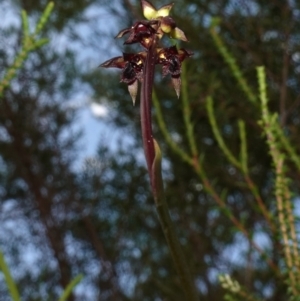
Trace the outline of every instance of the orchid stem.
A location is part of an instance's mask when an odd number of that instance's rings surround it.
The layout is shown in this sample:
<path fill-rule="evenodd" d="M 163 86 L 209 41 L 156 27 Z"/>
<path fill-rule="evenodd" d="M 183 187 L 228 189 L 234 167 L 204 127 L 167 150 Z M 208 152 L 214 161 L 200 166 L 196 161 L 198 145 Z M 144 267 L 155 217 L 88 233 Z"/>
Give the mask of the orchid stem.
<path fill-rule="evenodd" d="M 152 178 L 154 188 L 153 194 L 158 215 L 162 230 L 163 230 L 173 261 L 180 279 L 180 281 L 185 292 L 186 300 L 193 301 L 199 301 L 198 293 L 195 286 L 192 275 L 189 268 L 188 264 L 177 235 L 176 234 L 175 228 L 170 215 L 164 192 L 163 181 L 161 171 L 161 154 L 160 149 L 155 139 L 153 139 L 154 143 L 155 151 L 155 157 L 153 162 L 151 178 Z"/>
<path fill-rule="evenodd" d="M 153 138 L 152 126 L 151 109 L 152 95 L 152 91 L 154 76 L 155 65 L 156 55 L 156 47 L 157 41 L 153 38 L 153 42 L 148 51 L 144 67 L 144 77 L 141 88 L 141 103 L 140 107 L 141 111 L 141 124 L 143 145 L 147 164 L 148 170 L 150 177 L 151 185 L 153 191 L 154 189 L 154 184 L 151 178 L 151 170 L 155 154 Z"/>
<path fill-rule="evenodd" d="M 143 72 L 144 76 L 141 89 L 141 117 L 142 137 L 146 160 L 153 194 L 160 223 L 177 271 L 187 298 L 191 301 L 198 301 L 198 295 L 181 246 L 172 222 L 166 200 L 164 194 L 163 182 L 161 172 L 161 155 L 159 147 L 153 137 L 151 112 L 153 83 L 156 58 L 156 46 L 157 42 L 154 38 L 152 45 L 149 47 L 146 58 Z"/>

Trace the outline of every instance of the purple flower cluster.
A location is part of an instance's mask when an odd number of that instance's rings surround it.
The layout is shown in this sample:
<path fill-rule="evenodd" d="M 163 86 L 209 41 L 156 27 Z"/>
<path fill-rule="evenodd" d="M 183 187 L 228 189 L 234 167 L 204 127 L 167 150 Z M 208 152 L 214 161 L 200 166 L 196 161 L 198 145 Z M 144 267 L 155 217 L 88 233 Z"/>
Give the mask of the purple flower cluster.
<path fill-rule="evenodd" d="M 121 56 L 112 58 L 99 66 L 107 68 L 113 67 L 122 69 L 121 81 L 127 84 L 131 96 L 134 104 L 136 98 L 138 87 L 138 82 L 142 82 L 147 71 L 145 68 L 145 61 L 147 56 L 151 48 L 152 54 L 155 58 L 155 64 L 162 64 L 162 72 L 163 76 L 170 74 L 177 95 L 179 98 L 181 82 L 180 78 L 181 70 L 181 64 L 184 59 L 191 56 L 193 52 L 183 49 L 179 49 L 175 46 L 164 48 L 159 48 L 157 42 L 166 34 L 172 38 L 188 41 L 184 32 L 177 27 L 175 21 L 168 15 L 174 3 L 163 6 L 157 11 L 151 3 L 145 0 L 141 0 L 142 9 L 144 15 L 147 20 L 137 21 L 132 27 L 121 30 L 116 37 L 120 38 L 127 34 L 128 36 L 124 44 L 128 44 L 139 43 L 144 47 L 145 51 L 137 53 L 125 53 Z"/>

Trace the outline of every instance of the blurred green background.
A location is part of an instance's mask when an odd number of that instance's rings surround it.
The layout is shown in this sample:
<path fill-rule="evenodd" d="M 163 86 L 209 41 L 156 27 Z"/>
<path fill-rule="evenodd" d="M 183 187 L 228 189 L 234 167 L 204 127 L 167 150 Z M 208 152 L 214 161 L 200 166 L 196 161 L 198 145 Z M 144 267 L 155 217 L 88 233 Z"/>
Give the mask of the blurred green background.
<path fill-rule="evenodd" d="M 25 64 L 4 94 L 0 102 L 0 245 L 24 301 L 56 300 L 72 278 L 81 272 L 85 277 L 68 300 L 101 301 L 137 300 L 162 301 L 183 301 L 184 296 L 156 215 L 141 145 L 139 102 L 133 107 L 126 85 L 120 82 L 120 72 L 98 68 L 100 63 L 125 51 L 139 50 L 138 46 L 124 47 L 121 40 L 113 39 L 120 30 L 129 26 L 142 17 L 139 1 L 129 0 L 58 0 L 43 33 L 51 42 L 30 55 Z M 240 171 L 229 162 L 218 146 L 210 125 L 206 108 L 207 96 L 213 96 L 215 115 L 223 138 L 233 154 L 239 156 L 240 140 L 237 120 L 242 119 L 246 126 L 250 175 L 270 215 L 275 212 L 273 173 L 270 155 L 258 121 L 260 117 L 259 102 L 251 103 L 237 82 L 214 41 L 209 28 L 212 18 L 218 17 L 220 22 L 215 30 L 235 59 L 256 98 L 257 90 L 256 66 L 264 65 L 266 69 L 270 111 L 278 112 L 281 125 L 296 150 L 300 150 L 300 0 L 283 0 L 177 0 L 170 13 L 190 41 L 176 44 L 194 52 L 193 57 L 185 61 L 184 79 L 186 80 L 193 125 L 206 176 L 219 194 L 224 196 L 227 206 L 248 232 L 248 238 L 232 224 L 225 209 L 221 210 L 211 195 L 207 193 L 195 172 L 167 145 L 155 119 L 154 131 L 163 153 L 163 168 L 167 201 L 190 268 L 202 300 L 221 301 L 225 293 L 217 279 L 218 274 L 229 273 L 244 286 L 262 299 L 275 301 L 286 300 L 286 286 L 251 244 L 253 240 L 280 269 L 283 263 L 282 251 L 278 243 L 278 233 L 271 230 Z M 47 4 L 46 0 L 1 0 L 0 8 L 0 79 L 12 62 L 21 45 L 21 32 L 20 11 L 26 9 L 33 27 Z M 168 78 L 162 78 L 159 68 L 155 77 L 155 89 L 169 133 L 182 150 L 189 149 L 184 126 L 182 107 Z M 295 214 L 299 213 L 299 170 L 290 164 L 287 171 L 292 189 Z M 0 272 L 0 301 L 10 300 L 3 276 Z M 153 5 L 159 7 L 169 2 L 153 0 Z M 174 41 L 164 40 L 164 45 L 172 45 Z M 94 117 L 86 111 L 93 108 Z"/>

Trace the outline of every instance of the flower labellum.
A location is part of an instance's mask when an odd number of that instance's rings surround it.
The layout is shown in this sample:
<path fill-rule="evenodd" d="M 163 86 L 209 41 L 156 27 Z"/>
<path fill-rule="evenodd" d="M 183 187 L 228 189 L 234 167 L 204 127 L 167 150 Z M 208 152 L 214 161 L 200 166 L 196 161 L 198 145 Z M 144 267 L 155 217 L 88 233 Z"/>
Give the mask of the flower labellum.
<path fill-rule="evenodd" d="M 128 85 L 128 90 L 131 96 L 133 104 L 133 106 L 135 105 L 137 93 L 138 91 L 138 82 L 136 79 L 133 83 L 129 84 Z"/>

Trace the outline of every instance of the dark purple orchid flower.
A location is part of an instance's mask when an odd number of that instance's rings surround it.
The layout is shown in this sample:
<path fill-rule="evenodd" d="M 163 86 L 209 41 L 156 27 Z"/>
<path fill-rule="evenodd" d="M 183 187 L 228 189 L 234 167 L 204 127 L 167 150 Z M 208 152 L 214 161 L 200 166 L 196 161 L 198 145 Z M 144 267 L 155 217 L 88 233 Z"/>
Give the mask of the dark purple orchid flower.
<path fill-rule="evenodd" d="M 157 34 L 159 38 L 162 38 L 163 34 L 167 34 L 172 38 L 178 39 L 180 40 L 187 41 L 187 39 L 183 31 L 177 27 L 176 23 L 173 18 L 170 17 L 169 14 L 174 4 L 175 3 L 171 3 L 163 6 L 157 10 L 156 9 L 151 3 L 145 0 L 141 0 L 141 2 L 143 13 L 146 19 L 151 20 L 159 20 L 160 24 L 157 30 Z"/>
<path fill-rule="evenodd" d="M 122 69 L 121 82 L 127 83 L 129 92 L 132 98 L 133 104 L 135 104 L 136 97 L 138 88 L 138 81 L 142 81 L 143 73 L 144 61 L 146 56 L 146 52 L 141 52 L 136 54 L 130 53 L 123 53 L 123 56 L 116 57 L 106 61 L 100 65 L 100 67 L 111 68 L 117 68 Z"/>
<path fill-rule="evenodd" d="M 158 49 L 157 59 L 157 63 L 162 65 L 162 72 L 163 76 L 166 76 L 167 74 L 171 74 L 173 86 L 174 86 L 177 95 L 179 98 L 181 82 L 180 76 L 181 72 L 181 64 L 184 59 L 193 55 L 193 53 L 182 48 L 182 49 L 177 50 L 177 46 L 172 46 L 168 48 L 166 48 Z"/>
<path fill-rule="evenodd" d="M 159 48 L 159 42 L 164 35 L 181 40 L 188 41 L 183 31 L 177 27 L 176 23 L 173 18 L 168 15 L 174 4 L 172 3 L 157 9 L 147 0 L 141 0 L 142 11 L 147 20 L 137 21 L 132 27 L 121 30 L 116 37 L 120 38 L 128 34 L 128 36 L 124 44 L 140 43 L 146 50 L 136 54 L 128 53 L 124 53 L 123 56 L 113 58 L 100 65 L 102 67 L 114 67 L 122 69 L 121 81 L 126 83 L 134 104 L 136 98 L 138 87 L 138 82 L 141 81 L 141 120 L 142 134 L 145 154 L 149 172 L 151 175 L 152 166 L 155 155 L 154 141 L 152 131 L 151 109 L 152 91 L 156 64 L 161 64 L 163 76 L 170 74 L 178 98 L 180 93 L 181 79 L 180 80 L 181 70 L 181 64 L 185 58 L 190 57 L 192 53 L 184 49 L 179 49 L 175 46 L 164 48 Z M 152 184 L 154 189 L 153 177 L 150 176 Z"/>
<path fill-rule="evenodd" d="M 153 20 L 149 21 L 139 21 L 135 23 L 132 27 L 121 30 L 116 37 L 116 38 L 120 38 L 129 33 L 129 37 L 127 39 L 124 43 L 124 44 L 128 44 L 139 43 L 147 49 L 149 48 L 157 32 L 158 24 L 159 26 L 159 21 L 157 20 Z"/>
<path fill-rule="evenodd" d="M 140 81 L 149 73 L 154 74 L 154 64 L 161 64 L 163 76 L 170 74 L 178 98 L 180 93 L 181 81 L 180 77 L 181 71 L 181 64 L 184 59 L 191 56 L 192 52 L 182 49 L 177 50 L 176 46 L 165 48 L 158 48 L 158 43 L 165 33 L 169 37 L 187 41 L 187 39 L 183 31 L 178 28 L 173 18 L 168 15 L 174 4 L 174 2 L 157 9 L 149 2 L 145 0 L 141 0 L 142 11 L 147 20 L 141 20 L 136 22 L 132 27 L 121 30 L 115 38 L 120 38 L 128 34 L 128 36 L 124 44 L 140 43 L 147 51 L 134 54 L 123 53 L 123 56 L 113 58 L 100 65 L 102 67 L 114 67 L 122 69 L 121 81 L 126 83 L 134 104 L 136 98 L 138 87 L 138 81 Z M 153 58 L 151 64 L 145 64 L 147 56 Z M 152 89 L 150 86 L 146 89 Z M 153 70 L 148 69 L 153 67 Z"/>

